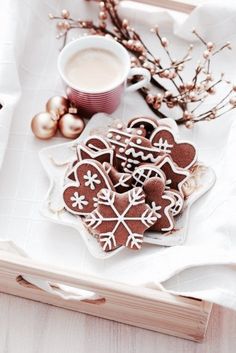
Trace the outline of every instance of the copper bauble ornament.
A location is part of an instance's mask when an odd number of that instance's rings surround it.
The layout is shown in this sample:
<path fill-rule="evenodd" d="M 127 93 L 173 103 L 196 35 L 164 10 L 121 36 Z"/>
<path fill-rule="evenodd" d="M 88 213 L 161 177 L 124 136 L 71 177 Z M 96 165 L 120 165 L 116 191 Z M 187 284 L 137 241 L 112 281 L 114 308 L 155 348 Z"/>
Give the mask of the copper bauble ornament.
<path fill-rule="evenodd" d="M 31 128 L 34 135 L 40 139 L 46 140 L 52 137 L 56 134 L 58 123 L 57 121 L 53 120 L 53 118 L 51 114 L 47 112 L 41 112 L 34 116 L 31 123 Z"/>
<path fill-rule="evenodd" d="M 57 120 L 62 116 L 67 113 L 69 108 L 70 104 L 68 99 L 62 96 L 53 96 L 47 101 L 46 106 L 46 111 L 53 115 L 53 119 Z"/>
<path fill-rule="evenodd" d="M 74 139 L 78 137 L 80 135 L 84 128 L 85 124 L 82 118 L 79 116 L 75 114 L 66 113 L 59 121 L 59 129 L 64 137 L 71 138 L 69 139 Z"/>

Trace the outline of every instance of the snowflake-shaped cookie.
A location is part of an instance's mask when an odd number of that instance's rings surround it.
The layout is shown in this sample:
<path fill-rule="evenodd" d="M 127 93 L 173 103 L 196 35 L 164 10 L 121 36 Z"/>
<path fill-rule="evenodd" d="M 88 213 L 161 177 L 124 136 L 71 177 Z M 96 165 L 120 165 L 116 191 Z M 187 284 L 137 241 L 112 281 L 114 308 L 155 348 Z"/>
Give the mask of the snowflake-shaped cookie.
<path fill-rule="evenodd" d="M 120 194 L 108 189 L 102 189 L 98 194 L 98 206 L 90 215 L 85 218 L 85 223 L 95 234 L 99 235 L 99 241 L 104 251 L 110 251 L 120 246 L 125 246 L 129 248 L 138 250 L 141 248 L 143 240 L 143 233 L 157 221 L 157 216 L 145 202 L 145 195 L 142 188 L 134 188 L 125 193 Z"/>

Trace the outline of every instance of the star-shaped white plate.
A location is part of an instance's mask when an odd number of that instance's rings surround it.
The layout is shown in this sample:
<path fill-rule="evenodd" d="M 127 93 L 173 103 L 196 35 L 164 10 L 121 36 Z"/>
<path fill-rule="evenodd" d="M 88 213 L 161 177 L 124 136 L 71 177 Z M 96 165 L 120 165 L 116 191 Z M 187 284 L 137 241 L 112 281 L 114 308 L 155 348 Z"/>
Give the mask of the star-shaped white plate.
<path fill-rule="evenodd" d="M 78 143 L 83 140 L 88 136 L 92 134 L 102 132 L 104 135 L 104 130 L 114 125 L 114 119 L 106 114 L 100 113 L 95 115 L 89 121 L 81 136 L 77 139 L 70 142 L 52 146 L 42 149 L 39 154 L 42 164 L 49 178 L 50 185 L 41 210 L 43 215 L 53 222 L 73 227 L 78 230 L 78 235 L 82 237 L 91 254 L 97 258 L 107 258 L 113 256 L 125 248 L 121 247 L 111 252 L 104 252 L 101 247 L 96 238 L 91 235 L 80 217 L 71 214 L 65 210 L 62 194 L 65 176 L 68 172 L 68 169 L 75 158 L 75 149 Z M 199 164 L 194 171 L 186 186 L 190 194 L 185 202 L 184 211 L 176 220 L 175 230 L 166 234 L 154 232 L 146 232 L 143 241 L 154 245 L 171 246 L 184 244 L 187 234 L 189 214 L 190 209 L 193 203 L 209 190 L 215 184 L 215 174 L 212 169 Z M 165 119 L 165 123 L 175 130 L 177 129 L 176 123 L 171 119 Z"/>

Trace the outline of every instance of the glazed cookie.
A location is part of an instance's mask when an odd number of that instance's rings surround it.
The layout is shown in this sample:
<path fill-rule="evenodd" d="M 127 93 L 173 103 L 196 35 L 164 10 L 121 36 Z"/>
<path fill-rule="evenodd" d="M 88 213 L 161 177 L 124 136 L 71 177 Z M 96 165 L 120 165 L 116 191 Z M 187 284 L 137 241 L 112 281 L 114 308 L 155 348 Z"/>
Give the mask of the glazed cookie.
<path fill-rule="evenodd" d="M 101 150 L 108 149 L 112 148 L 111 144 L 103 137 L 98 135 L 92 135 L 88 137 L 87 138 L 84 142 L 84 145 L 91 149 L 92 150 L 96 152 L 97 152 Z"/>
<path fill-rule="evenodd" d="M 157 219 L 156 215 L 145 202 L 145 195 L 142 188 L 134 188 L 123 194 L 117 193 L 109 189 L 102 189 L 98 194 L 97 208 L 89 215 L 85 219 L 85 224 L 99 237 L 99 241 L 104 251 L 110 251 L 122 246 L 137 250 L 141 249 L 143 238 L 143 233 L 158 220 Z"/>
<path fill-rule="evenodd" d="M 132 181 L 132 186 L 135 187 L 142 187 L 145 181 L 149 179 L 150 178 L 157 177 L 161 179 L 165 184 L 166 180 L 166 177 L 163 171 L 155 165 L 150 164 L 148 165 L 142 165 L 137 168 L 136 169 L 133 173 L 132 176 L 133 180 Z"/>
<path fill-rule="evenodd" d="M 134 133 L 135 132 L 137 136 L 143 136 L 144 132 L 144 130 L 140 129 L 124 129 L 124 127 L 122 123 L 118 124 L 117 123 L 117 128 L 110 128 L 106 136 L 107 141 L 111 144 L 115 152 L 116 156 L 117 169 L 122 171 L 122 163 L 126 163 L 126 157 L 125 159 L 124 152 L 126 147 Z"/>
<path fill-rule="evenodd" d="M 175 163 L 181 168 L 188 169 L 195 163 L 197 158 L 196 151 L 195 147 L 191 143 L 183 141 L 176 141 L 175 137 L 172 130 L 166 127 L 159 127 L 151 134 L 150 140 L 154 147 L 161 153 L 165 154 L 169 154 Z"/>
<path fill-rule="evenodd" d="M 75 177 L 75 182 L 66 184 L 64 188 L 63 194 L 64 204 L 65 208 L 71 213 L 79 215 L 85 215 L 90 213 L 96 208 L 97 204 L 97 195 L 100 190 L 104 188 L 114 190 L 112 183 L 110 179 L 102 166 L 99 162 L 92 160 L 82 160 L 75 165 L 73 169 Z"/>
<path fill-rule="evenodd" d="M 87 159 L 91 159 L 96 160 L 102 164 L 102 163 L 106 162 L 113 165 L 114 161 L 114 150 L 111 148 L 102 149 L 95 151 L 86 146 L 80 145 L 78 145 L 77 148 L 77 155 L 78 161 L 79 161 Z"/>
<path fill-rule="evenodd" d="M 131 174 L 127 173 L 123 173 L 119 172 L 110 164 L 106 162 L 104 162 L 103 165 L 104 169 L 110 178 L 113 184 L 116 191 L 120 193 L 121 193 L 125 192 L 131 188 L 133 178 Z"/>
<path fill-rule="evenodd" d="M 174 221 L 172 212 L 172 208 L 175 203 L 174 199 L 169 193 L 165 192 L 165 184 L 162 179 L 155 177 L 149 179 L 145 181 L 143 186 L 143 190 L 146 196 L 146 201 L 150 206 L 157 216 L 157 220 L 155 224 L 151 226 L 150 230 L 159 231 L 165 232 L 170 231 L 174 228 Z"/>
<path fill-rule="evenodd" d="M 179 191 L 173 189 L 169 189 L 167 192 L 170 196 L 174 198 L 174 204 L 171 209 L 171 210 L 173 217 L 178 216 L 176 215 L 180 214 L 183 209 L 184 203 L 184 199 L 180 192 L 177 192 Z"/>
<path fill-rule="evenodd" d="M 161 169 L 164 173 L 166 177 L 166 189 L 173 189 L 178 191 L 182 194 L 183 194 L 182 190 L 182 186 L 187 179 L 189 175 L 189 172 L 183 169 L 176 166 L 170 156 L 167 155 L 162 159 L 160 163 L 157 164 L 157 167 Z"/>
<path fill-rule="evenodd" d="M 129 121 L 127 125 L 127 127 L 132 128 L 141 128 L 146 130 L 146 136 L 148 139 L 153 132 L 159 125 L 157 119 L 150 117 L 137 117 L 130 120 Z"/>
<path fill-rule="evenodd" d="M 135 170 L 140 164 L 149 163 L 156 163 L 160 154 L 158 150 L 152 146 L 152 145 L 148 139 L 144 137 L 140 136 L 133 136 L 129 141 L 126 147 L 124 152 L 125 158 L 126 160 L 121 164 L 124 169 L 125 172 L 131 172 Z"/>

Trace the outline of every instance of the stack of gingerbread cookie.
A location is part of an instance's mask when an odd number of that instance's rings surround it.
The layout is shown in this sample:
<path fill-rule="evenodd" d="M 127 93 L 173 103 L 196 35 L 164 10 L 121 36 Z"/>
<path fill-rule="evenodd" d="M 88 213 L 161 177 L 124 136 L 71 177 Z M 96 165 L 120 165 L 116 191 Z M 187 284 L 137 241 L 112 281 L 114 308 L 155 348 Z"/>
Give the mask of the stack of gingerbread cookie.
<path fill-rule="evenodd" d="M 196 161 L 196 149 L 191 143 L 178 140 L 170 127 L 161 125 L 155 119 L 141 117 L 130 120 L 128 124 L 118 123 L 108 130 L 104 136 L 98 135 L 89 136 L 85 141 L 77 146 L 76 157 L 69 173 L 66 177 L 63 194 L 65 209 L 75 215 L 83 217 L 84 222 L 92 235 L 96 236 L 104 251 L 111 251 L 121 246 L 125 246 L 131 249 L 141 249 L 143 241 L 143 235 L 146 230 L 166 233 L 170 234 L 174 229 L 176 216 L 184 211 L 184 196 L 182 188 L 190 173 L 190 169 Z"/>

